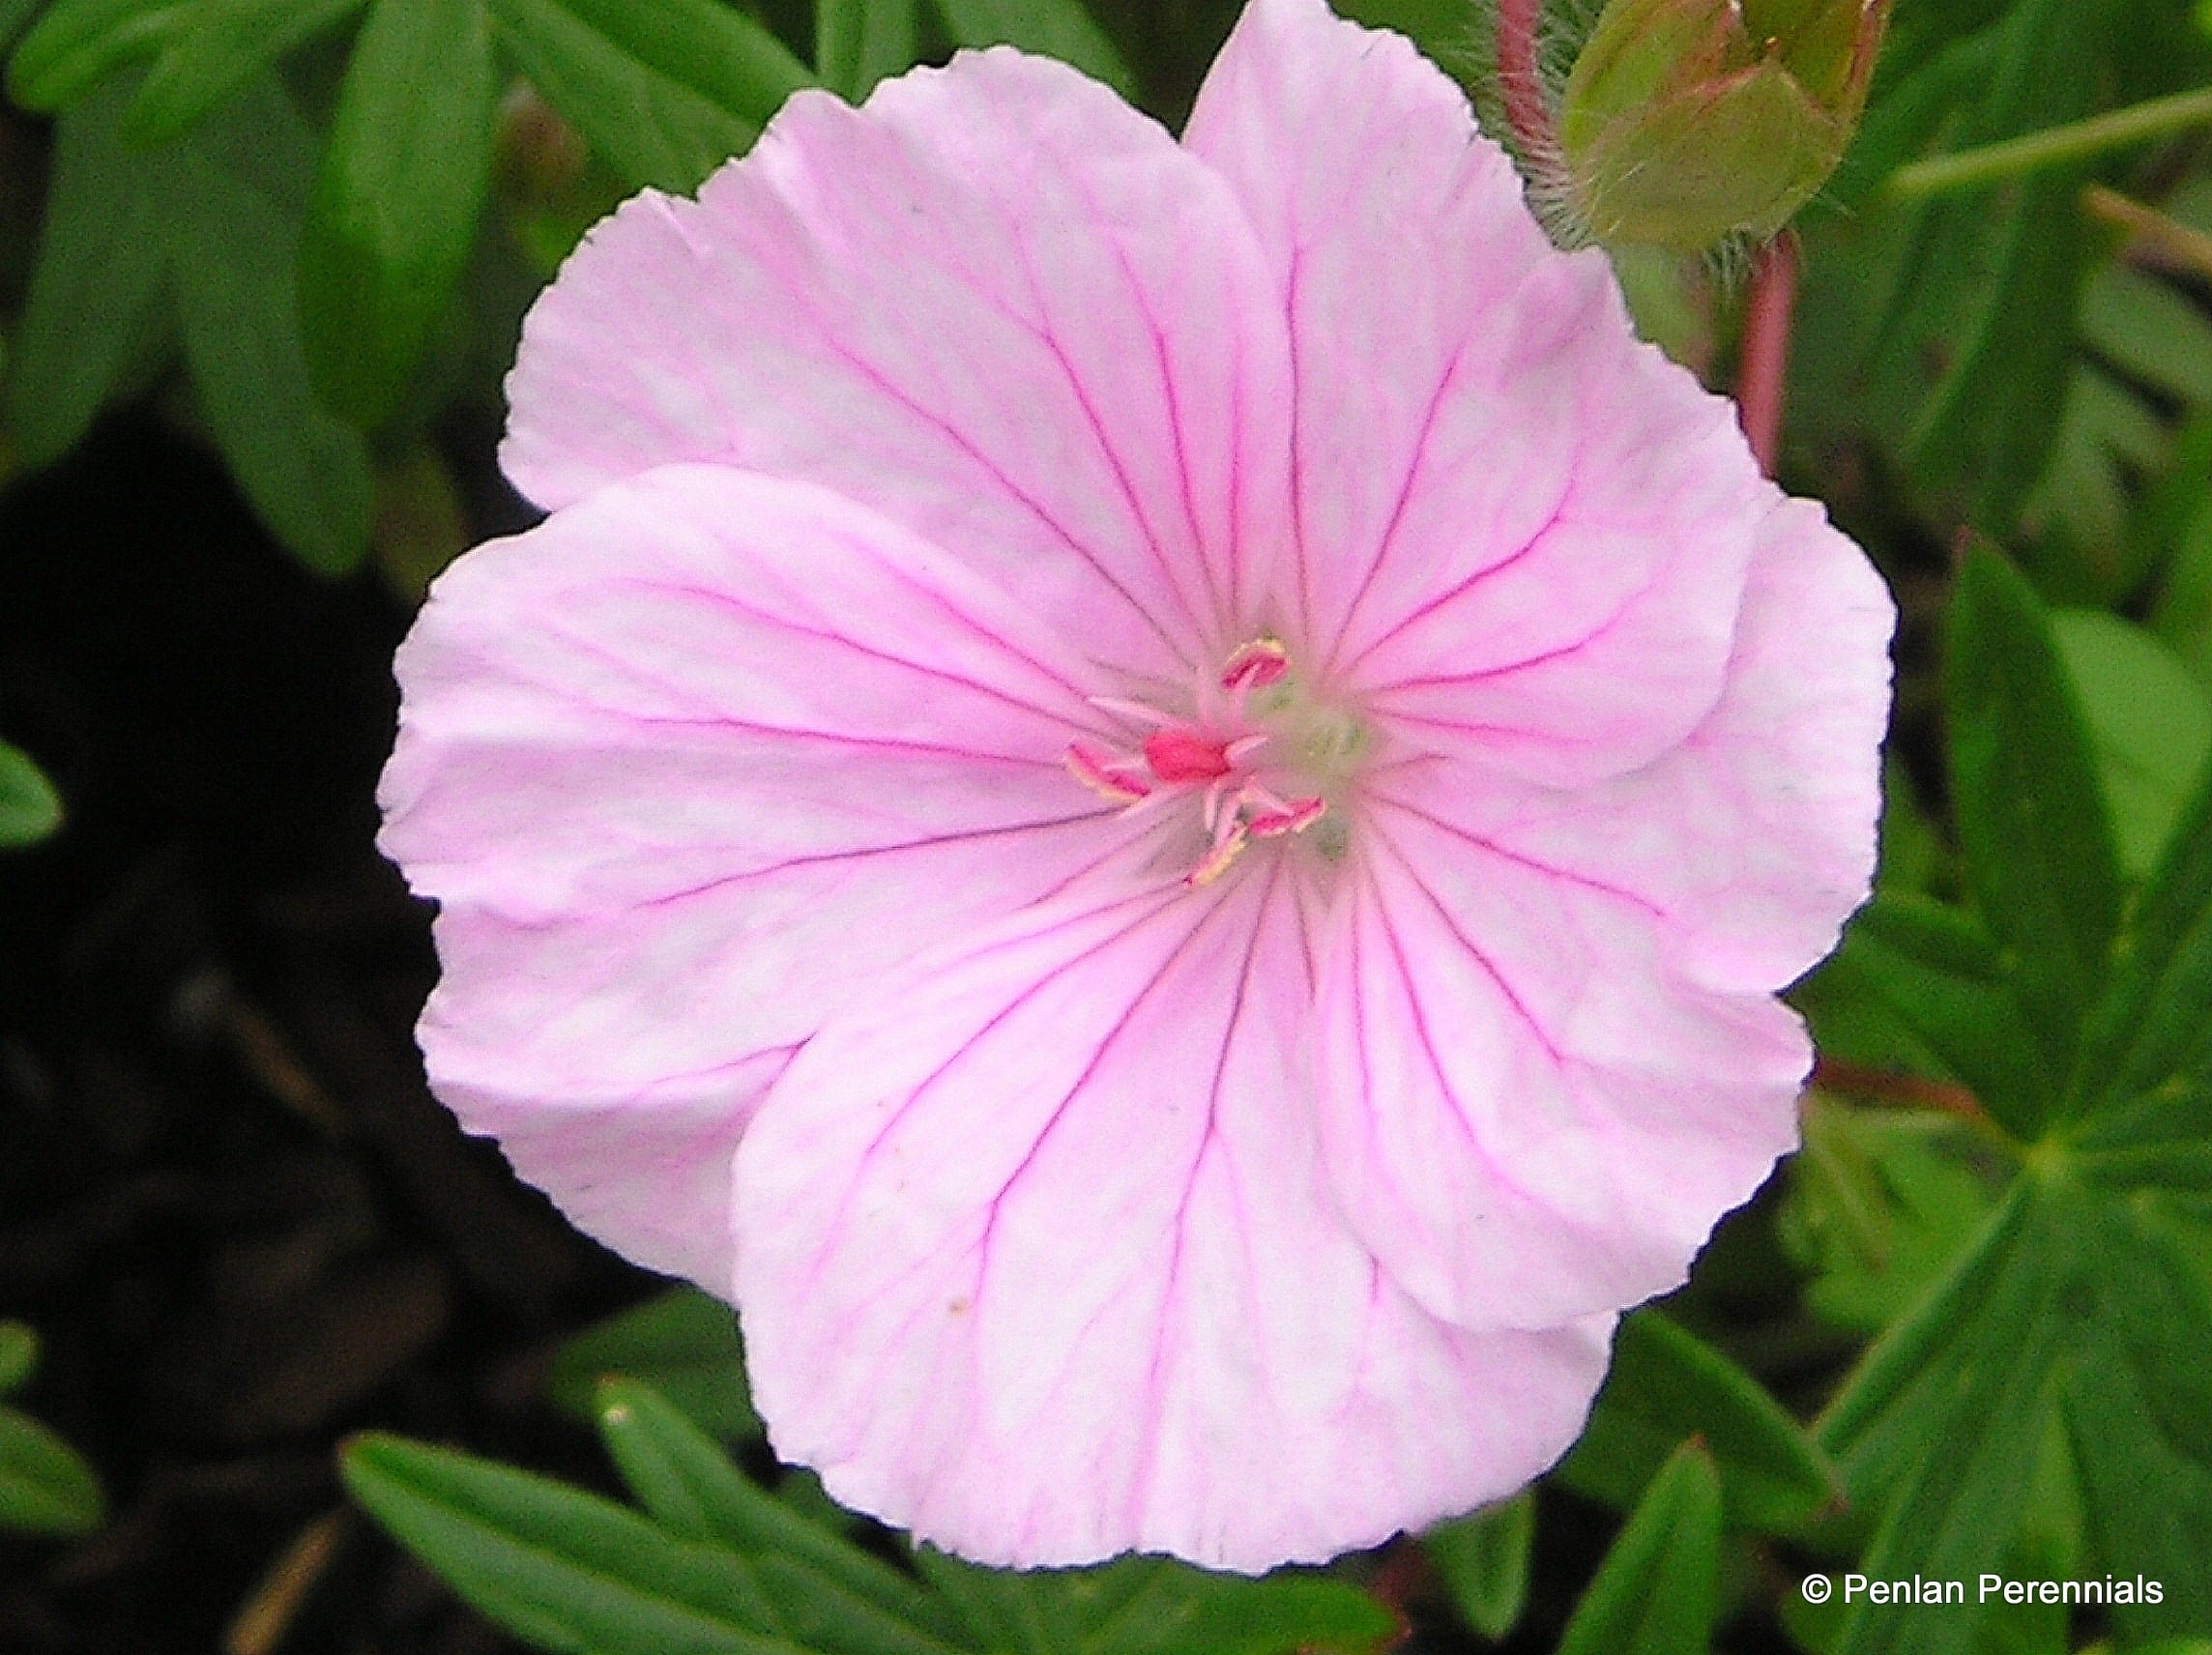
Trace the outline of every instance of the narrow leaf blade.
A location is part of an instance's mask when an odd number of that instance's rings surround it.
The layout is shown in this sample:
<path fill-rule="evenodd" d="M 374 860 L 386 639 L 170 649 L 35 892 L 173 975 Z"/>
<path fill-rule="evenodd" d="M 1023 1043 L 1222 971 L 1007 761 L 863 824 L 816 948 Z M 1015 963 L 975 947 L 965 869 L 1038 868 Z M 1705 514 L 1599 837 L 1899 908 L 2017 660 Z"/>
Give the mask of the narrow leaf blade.
<path fill-rule="evenodd" d="M 1717 1612 L 1721 1504 L 1719 1475 L 1711 1457 L 1695 1441 L 1681 1444 L 1653 1480 L 1575 1611 L 1558 1647 L 1558 1655 L 1705 1655 Z"/>
<path fill-rule="evenodd" d="M 0 1527 L 58 1535 L 80 1535 L 98 1528 L 105 1518 L 105 1500 L 97 1476 L 72 1447 L 43 1424 L 12 1408 L 0 1408 Z"/>
<path fill-rule="evenodd" d="M 117 87 L 60 118 L 46 207 L 24 310 L 13 345 L 6 387 L 11 423 L 21 462 L 31 468 L 52 463 L 73 447 L 140 360 L 158 354 L 168 316 L 162 304 L 165 262 L 158 189 L 163 164 L 130 156 L 116 139 L 114 123 L 122 96 Z"/>
<path fill-rule="evenodd" d="M 765 1600 L 787 1636 L 834 1655 L 945 1655 L 956 1640 L 956 1622 L 916 1582 L 843 1539 L 808 1522 L 742 1473 L 700 1429 L 647 1384 L 613 1379 L 600 1386 L 598 1417 L 601 1434 L 631 1490 L 661 1525 L 684 1538 L 721 1546 L 752 1561 Z"/>
<path fill-rule="evenodd" d="M 53 114 L 73 105 L 119 67 L 154 53 L 189 8 L 189 0 L 58 0 L 26 34 L 8 66 L 6 91 L 19 104 L 40 114 Z"/>
<path fill-rule="evenodd" d="M 658 0 L 649 7 L 630 0 L 561 0 L 568 12 L 641 65 L 687 88 L 755 128 L 766 124 L 792 93 L 815 83 L 805 66 L 764 25 L 741 12 L 712 0 Z"/>
<path fill-rule="evenodd" d="M 341 1452 L 341 1473 L 355 1498 L 479 1611 L 531 1641 L 556 1650 L 616 1655 L 794 1655 L 798 1647 L 765 1633 L 765 1608 L 742 1561 L 723 1553 L 672 1537 L 634 1514 L 595 1495 L 520 1471 L 429 1445 L 375 1435 L 357 1438 Z"/>
<path fill-rule="evenodd" d="M 467 263 L 489 176 L 494 76 L 490 27 L 482 0 L 377 0 L 355 46 L 313 190 L 300 254 L 301 310 L 311 379 L 330 406 L 365 429 L 387 419 L 404 394 Z"/>
<path fill-rule="evenodd" d="M 191 16 L 191 27 L 169 34 L 122 123 L 125 142 L 145 147 L 169 142 L 291 50 L 343 21 L 366 2 L 363 0 L 201 0 Z"/>
<path fill-rule="evenodd" d="M 1786 1531 L 1840 1500 L 1843 1488 L 1836 1468 L 1759 1381 L 1727 1357 L 1658 1312 L 1645 1310 L 1625 1318 L 1616 1336 L 1613 1366 L 1581 1441 L 1559 1470 L 1563 1481 L 1579 1492 L 1624 1507 L 1634 1504 L 1684 1437 L 1698 1437 L 1718 1466 L 1732 1517 L 1749 1526 Z"/>
<path fill-rule="evenodd" d="M 198 126 L 180 145 L 175 195 L 163 202 L 186 354 L 195 390 L 225 459 L 255 510 L 283 545 L 317 572 L 339 574 L 357 566 L 368 550 L 372 487 L 366 454 L 357 434 L 331 414 L 312 391 L 303 351 L 297 298 L 300 208 L 292 194 L 302 185 L 307 139 L 286 97 L 267 78 Z"/>
<path fill-rule="evenodd" d="M 58 828 L 64 816 L 60 796 L 30 757 L 10 743 L 0 740 L 0 850 L 23 847 L 47 837 Z M 15 1341 L 20 1324 L 0 1322 L 0 1395 L 22 1378 L 21 1372 L 10 1373 L 18 1349 Z M 29 1352 L 35 1356 L 35 1343 Z"/>
<path fill-rule="evenodd" d="M 546 101 L 573 125 L 589 146 L 631 186 L 687 193 L 724 160 L 746 150 L 758 135 L 761 123 L 740 117 L 684 84 L 643 64 L 554 0 L 493 0 L 495 19 L 501 42 Z"/>
<path fill-rule="evenodd" d="M 958 45 L 979 47 L 1004 44 L 1062 60 L 1128 97 L 1134 97 L 1134 78 L 1120 52 L 1080 0 L 936 0 L 942 15 Z"/>
<path fill-rule="evenodd" d="M 1527 1493 L 1499 1505 L 1435 1527 L 1423 1535 L 1421 1544 L 1467 1624 L 1493 1641 L 1503 1640 L 1519 1622 L 1527 1603 L 1534 1525 L 1534 1502 Z"/>

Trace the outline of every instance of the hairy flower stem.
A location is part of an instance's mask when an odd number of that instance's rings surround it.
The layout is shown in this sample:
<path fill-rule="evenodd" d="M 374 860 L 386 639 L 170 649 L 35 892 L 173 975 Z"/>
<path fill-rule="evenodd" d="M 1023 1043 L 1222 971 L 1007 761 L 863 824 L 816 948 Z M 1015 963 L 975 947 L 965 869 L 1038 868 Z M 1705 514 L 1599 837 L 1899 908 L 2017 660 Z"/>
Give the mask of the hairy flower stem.
<path fill-rule="evenodd" d="M 1751 276 L 1737 379 L 1739 420 L 1755 457 L 1765 475 L 1773 477 L 1779 446 L 1790 340 L 1798 277 L 1799 258 L 1796 237 L 1788 230 L 1761 249 Z"/>
<path fill-rule="evenodd" d="M 1887 181 L 1886 191 L 1894 197 L 1909 199 L 1986 183 L 2093 156 L 2110 150 L 2212 123 L 2212 88 L 2203 88 L 2141 102 L 2122 109 L 1994 144 L 1929 159 L 1899 168 Z"/>
<path fill-rule="evenodd" d="M 1556 128 L 1544 95 L 1538 68 L 1538 23 L 1543 0 L 1498 0 L 1496 46 L 1499 83 L 1502 102 L 1525 160 L 1538 166 L 1558 155 Z"/>

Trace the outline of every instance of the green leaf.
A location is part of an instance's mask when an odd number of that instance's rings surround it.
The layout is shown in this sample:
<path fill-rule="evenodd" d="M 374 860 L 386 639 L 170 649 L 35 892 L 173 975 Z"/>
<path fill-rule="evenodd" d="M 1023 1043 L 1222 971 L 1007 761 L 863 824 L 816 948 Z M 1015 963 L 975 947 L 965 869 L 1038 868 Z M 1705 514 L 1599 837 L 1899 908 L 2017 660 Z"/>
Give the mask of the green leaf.
<path fill-rule="evenodd" d="M 832 1655 L 940 1655 L 958 1646 L 958 1622 L 917 1583 L 854 1545 L 801 1518 L 737 1469 L 711 1438 L 646 1384 L 616 1379 L 599 1387 L 600 1431 L 627 1485 L 657 1523 L 682 1538 L 719 1545 L 747 1558 L 779 1634 Z"/>
<path fill-rule="evenodd" d="M 1721 1490 L 1713 1460 L 1693 1440 L 1676 1449 L 1648 1488 L 1576 1609 L 1558 1646 L 1558 1655 L 1702 1655 L 1708 1649 L 1718 1608 L 1718 1567 L 1721 1523 Z"/>
<path fill-rule="evenodd" d="M 156 51 L 191 9 L 192 0 L 56 0 L 24 38 L 8 66 L 6 91 L 19 104 L 38 113 L 52 114 L 73 105 L 116 69 Z"/>
<path fill-rule="evenodd" d="M 29 23 L 45 0 L 0 0 L 0 55 L 6 54 L 14 45 L 17 37 Z"/>
<path fill-rule="evenodd" d="M 59 795 L 29 756 L 10 743 L 0 740 L 0 849 L 17 848 L 37 842 L 55 832 L 63 819 L 63 806 Z M 5 1344 L 0 1342 L 0 1376 L 6 1373 Z M 0 1322 L 0 1336 L 18 1324 Z M 0 1378 L 0 1394 L 10 1386 Z"/>
<path fill-rule="evenodd" d="M 2201 682 L 2212 685 L 2212 411 L 2193 417 L 2176 437 L 2168 474 L 2147 493 L 2139 506 L 2132 533 L 2139 564 L 2166 563 L 2166 573 L 2149 619 L 2154 632 L 2174 650 Z"/>
<path fill-rule="evenodd" d="M 311 567 L 335 573 L 356 566 L 368 547 L 371 484 L 361 441 L 318 402 L 307 382 L 295 296 L 297 245 L 312 141 L 287 97 L 265 75 L 171 146 L 136 152 L 122 145 L 116 124 L 132 88 L 121 77 L 61 120 L 51 211 L 35 266 L 10 396 L 23 457 L 34 465 L 54 460 L 80 437 L 103 402 L 167 359 L 170 339 L 180 332 L 194 389 L 218 447 L 248 501 L 276 537 Z"/>
<path fill-rule="evenodd" d="M 1210 1655 L 1289 1655 L 1301 1650 L 1361 1652 L 1371 1650 L 1397 1631 L 1396 1617 L 1372 1598 L 1341 1581 L 1289 1569 L 1260 1579 L 1215 1574 L 1162 1559 L 1132 1557 L 1090 1569 L 1017 1572 L 977 1568 L 925 1547 L 915 1554 L 917 1567 L 958 1612 L 976 1647 L 1006 1655 L 1180 1655 L 1200 1649 Z"/>
<path fill-rule="evenodd" d="M 1961 1265 L 1870 1351 L 1821 1422 L 1821 1437 L 1844 1466 L 1853 1501 L 1884 1513 L 1860 1565 L 1870 1578 L 1971 1579 L 1999 1565 L 2015 1539 L 2054 1385 L 2053 1368 L 2061 1349 L 2063 1263 L 2052 1235 L 2018 1188 Z M 1912 1605 L 1855 1603 L 1844 1617 L 1843 1655 L 1965 1649 L 1987 1611 L 1971 1598 L 1937 1616 Z"/>
<path fill-rule="evenodd" d="M 1302 1655 L 1309 1651 L 1360 1655 L 1377 1649 L 1399 1633 L 1397 1618 L 1379 1602 L 1345 1582 L 1289 1569 L 1259 1579 L 1210 1574 L 1185 1565 L 1145 1559 L 1134 1564 L 1107 1566 L 1141 1583 L 1110 1616 L 1099 1616 L 1076 1645 L 1079 1655 L 1182 1655 L 1198 1649 L 1212 1655 Z M 1063 1596 L 1080 1587 L 1075 1581 L 1048 1578 L 1050 1589 Z"/>
<path fill-rule="evenodd" d="M 12 1408 L 0 1407 L 0 1527 L 50 1534 L 80 1535 L 98 1528 L 105 1518 L 105 1501 L 96 1474 L 71 1447 L 44 1426 Z"/>
<path fill-rule="evenodd" d="M 859 102 L 879 80 L 901 73 L 917 61 L 917 0 L 816 0 L 816 71 L 823 83 L 852 102 Z"/>
<path fill-rule="evenodd" d="M 728 1440 L 756 1438 L 764 1431 L 745 1386 L 742 1349 L 734 1313 L 720 1301 L 694 1288 L 674 1288 L 600 1322 L 570 1339 L 556 1354 L 548 1378 L 548 1391 L 554 1403 L 585 1420 L 598 1417 L 598 1383 L 607 1377 L 630 1377 L 648 1383 L 710 1436 Z"/>
<path fill-rule="evenodd" d="M 1994 944 L 1973 915 L 1926 898 L 1883 893 L 1859 912 L 1847 931 L 1839 961 L 1867 995 L 1875 998 L 1941 1063 L 1943 1070 L 1968 1088 L 1996 1119 L 2018 1133 L 2031 1133 L 2046 1116 L 2059 1083 L 2039 1051 Z"/>
<path fill-rule="evenodd" d="M 1970 7 L 1901 8 L 1888 54 L 1892 64 L 1851 152 L 1822 198 L 1828 210 L 1809 232 L 1791 398 L 1798 437 L 1814 443 L 1873 441 L 1901 466 L 1940 528 L 1965 520 L 2008 537 L 2023 500 L 2046 470 L 2075 369 L 2076 320 L 2085 283 L 2102 252 L 2101 233 L 2079 209 L 2087 166 L 2065 166 L 1982 189 L 1903 203 L 1878 193 L 1889 171 L 1933 150 L 1968 148 L 2086 116 L 2115 96 L 2115 82 L 2137 97 L 2165 88 L 2142 83 L 2163 71 L 2130 47 L 2142 29 L 2130 0 L 2019 0 Z"/>
<path fill-rule="evenodd" d="M 339 23 L 365 4 L 365 0 L 196 0 L 188 27 L 170 30 L 121 124 L 125 142 L 138 146 L 168 143 L 292 49 Z"/>
<path fill-rule="evenodd" d="M 1134 79 L 1120 53 L 1080 0 L 937 0 L 937 5 L 957 44 L 974 48 L 1003 44 L 1060 59 L 1111 86 L 1127 98 L 1134 98 Z"/>
<path fill-rule="evenodd" d="M 0 1321 L 0 1396 L 5 1396 L 18 1389 L 36 1368 L 40 1350 L 37 1335 L 29 1326 L 15 1321 Z"/>
<path fill-rule="evenodd" d="M 2058 610 L 2051 616 L 2053 636 L 2084 712 L 2124 872 L 2137 879 L 2147 875 L 2156 864 L 2182 809 L 2212 759 L 2212 694 L 2165 645 L 2148 632 L 2102 610 Z"/>
<path fill-rule="evenodd" d="M 720 163 L 751 147 L 761 124 L 730 112 L 683 83 L 645 66 L 554 0 L 492 0 L 493 15 L 502 43 L 544 99 L 571 124 L 593 150 L 632 188 L 652 187 L 679 193 L 689 192 Z"/>
<path fill-rule="evenodd" d="M 1527 1603 L 1534 1524 L 1534 1501 L 1527 1492 L 1503 1503 L 1429 1529 L 1420 1542 L 1466 1624 L 1494 1641 L 1503 1640 L 1519 1622 Z"/>
<path fill-rule="evenodd" d="M 160 170 L 143 166 L 115 141 L 112 122 L 122 98 L 119 87 L 60 117 L 45 212 L 19 330 L 14 338 L 7 384 L 8 412 L 21 462 L 34 468 L 51 464 L 73 447 L 139 363 L 164 353 L 169 315 L 162 302 L 165 262 Z"/>
<path fill-rule="evenodd" d="M 177 148 L 164 210 L 185 353 L 195 390 L 224 457 L 247 498 L 279 540 L 312 569 L 336 575 L 357 566 L 368 550 L 372 486 L 366 456 L 358 437 L 324 407 L 310 386 L 302 344 L 297 294 L 300 201 L 308 140 L 288 100 L 266 78 L 199 125 Z"/>
<path fill-rule="evenodd" d="M 1946 673 L 1952 786 L 1967 875 L 1990 931 L 2003 948 L 2044 1059 L 2057 1074 L 2069 1071 L 2082 1014 L 2104 986 L 2122 903 L 2117 860 L 2082 718 L 2070 693 L 2042 604 L 2023 578 L 1995 554 L 1977 547 L 1965 558 L 1953 600 Z"/>
<path fill-rule="evenodd" d="M 567 11 L 640 65 L 684 87 L 752 127 L 764 126 L 792 93 L 815 83 L 808 71 L 763 23 L 715 0 L 657 0 L 654 5 L 639 5 L 633 0 L 560 0 Z"/>
<path fill-rule="evenodd" d="M 1841 1500 L 1841 1483 L 1835 1468 L 1778 1402 L 1750 1374 L 1658 1312 L 1645 1309 L 1624 1319 L 1615 1337 L 1613 1364 L 1581 1440 L 1558 1470 L 1562 1480 L 1577 1492 L 1624 1507 L 1634 1504 L 1684 1437 L 1699 1437 L 1718 1465 L 1731 1517 L 1736 1523 L 1767 1531 L 1787 1531 Z"/>
<path fill-rule="evenodd" d="M 2088 1245 L 2085 1274 L 2093 1280 L 2099 1312 L 2076 1343 L 2063 1382 L 2063 1412 L 2080 1473 L 2088 1528 L 2098 1554 L 2113 1573 L 2139 1573 L 2166 1587 L 2162 1605 L 2114 1608 L 2114 1620 L 2139 1637 L 2198 1631 L 2212 1624 L 2212 1582 L 2205 1579 L 2206 1540 L 2212 1533 L 2212 1372 L 2204 1360 L 2212 1331 L 2212 1300 L 2203 1276 L 2209 1254 L 2199 1234 L 2192 1262 L 2179 1238 L 2116 1202 L 2093 1200 L 2060 1205 L 2060 1220 L 2080 1224 Z"/>
<path fill-rule="evenodd" d="M 354 48 L 315 183 L 301 246 L 301 307 L 310 376 L 327 402 L 364 429 L 382 423 L 399 403 L 451 299 L 471 250 L 489 174 L 494 86 L 490 25 L 482 0 L 376 0 Z"/>
<path fill-rule="evenodd" d="M 588 1493 L 455 1452 L 381 1435 L 358 1437 L 340 1453 L 341 1473 L 355 1498 L 480 1611 L 518 1636 L 550 1650 L 587 1655 L 799 1655 L 799 1646 L 769 1635 L 771 1615 L 749 1567 L 726 1552 L 674 1537 L 634 1514 Z"/>
<path fill-rule="evenodd" d="M 2111 990 L 2091 1015 L 2074 1090 L 2075 1113 L 2109 1113 L 2145 1099 L 2153 1112 L 2202 1107 L 2212 1115 L 2212 773 L 2208 773 L 2170 837 L 2168 855 L 2140 901 Z"/>
<path fill-rule="evenodd" d="M 1812 1275 L 1805 1301 L 1817 1317 L 1839 1327 L 1872 1335 L 1889 1326 L 1945 1274 L 1992 1212 L 2003 1187 L 1977 1164 L 1989 1160 L 1985 1147 L 1952 1115 L 1861 1109 L 1815 1094 L 1804 1112 L 1804 1149 L 1789 1163 L 1790 1187 L 1779 1217 L 1779 1237 L 1790 1257 Z"/>

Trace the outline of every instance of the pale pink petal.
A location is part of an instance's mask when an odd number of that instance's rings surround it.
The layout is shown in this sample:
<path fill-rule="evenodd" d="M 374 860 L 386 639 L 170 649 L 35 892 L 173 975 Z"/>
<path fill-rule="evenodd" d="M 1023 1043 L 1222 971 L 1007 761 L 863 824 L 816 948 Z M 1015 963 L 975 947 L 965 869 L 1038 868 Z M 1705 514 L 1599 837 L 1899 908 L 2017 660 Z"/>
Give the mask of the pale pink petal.
<path fill-rule="evenodd" d="M 953 929 L 1015 911 L 1125 847 L 1133 830 L 1072 781 L 1059 762 L 1070 735 L 1094 723 L 1076 663 L 965 567 L 877 514 L 812 487 L 712 468 L 674 467 L 609 487 L 517 538 L 477 549 L 441 579 L 397 662 L 404 697 L 400 740 L 382 786 L 385 847 L 421 893 L 438 899 L 443 977 L 420 1031 L 433 1086 L 472 1129 L 501 1135 L 522 1170 L 608 1240 L 645 1263 L 716 1281 L 727 1276 L 728 1154 L 743 1119 L 794 1047 L 894 965 Z"/>
<path fill-rule="evenodd" d="M 1813 502 L 1790 501 L 1763 519 L 1722 700 L 1681 746 L 1643 769 L 1587 790 L 1553 791 L 1464 775 L 1436 788 L 1432 803 L 1463 832 L 1471 856 L 1505 858 L 1555 877 L 1566 898 L 1645 915 L 1676 970 L 1726 992 L 1771 992 L 1787 986 L 1823 957 L 1871 886 L 1880 798 L 1877 750 L 1890 708 L 1887 644 L 1896 612 L 1877 573 Z"/>
<path fill-rule="evenodd" d="M 553 507 L 664 460 L 704 459 L 823 483 L 884 511 L 975 565 L 1102 660 L 1182 682 L 1187 664 L 1213 661 L 1251 627 L 1286 501 L 1287 356 L 1280 307 L 1249 229 L 1222 181 L 1108 91 L 1062 65 L 999 49 L 884 83 L 859 112 L 819 92 L 796 96 L 750 155 L 709 180 L 696 203 L 646 192 L 593 231 L 530 315 L 509 390 L 513 412 L 503 461 L 524 492 Z"/>
<path fill-rule="evenodd" d="M 1324 1188 L 1311 1125 L 1308 964 L 1297 902 L 1280 864 L 1200 891 L 1136 887 L 1051 905 L 917 961 L 809 1044 L 773 1089 L 738 1153 L 738 1286 L 756 1396 L 779 1454 L 817 1466 L 832 1494 L 974 1559 L 1015 1566 L 1081 1562 L 1135 1548 L 1241 1571 L 1327 1556 L 1504 1495 L 1545 1467 L 1577 1434 L 1604 1363 L 1608 1315 L 1534 1332 L 1468 1333 L 1425 1314 L 1341 1224 Z"/>
<path fill-rule="evenodd" d="M 1337 20 L 1321 0 L 1253 0 L 1206 83 L 1184 141 L 1231 181 L 1271 259 L 1291 322 L 1295 371 L 1293 561 L 1298 572 L 1301 638 L 1337 684 L 1400 720 L 1422 744 L 1484 759 L 1543 783 L 1582 782 L 1635 768 L 1678 741 L 1718 696 L 1756 518 L 1770 502 L 1727 405 L 1634 336 L 1602 253 L 1557 254 L 1525 208 L 1519 179 L 1501 151 L 1477 133 L 1462 94 L 1404 40 Z"/>
<path fill-rule="evenodd" d="M 1437 1315 L 1470 1327 L 1540 1327 L 1596 1310 L 1631 1304 L 1678 1285 L 1719 1215 L 1748 1199 L 1796 1139 L 1795 1101 L 1812 1054 L 1795 1015 L 1766 996 L 1721 996 L 1674 973 L 1649 914 L 1616 900 L 1592 901 L 1567 878 L 1490 850 L 1449 820 L 1463 769 L 1432 763 L 1379 777 L 1354 832 L 1358 848 L 1325 970 L 1321 1010 L 1321 1139 L 1333 1188 L 1349 1221 L 1411 1294 Z"/>

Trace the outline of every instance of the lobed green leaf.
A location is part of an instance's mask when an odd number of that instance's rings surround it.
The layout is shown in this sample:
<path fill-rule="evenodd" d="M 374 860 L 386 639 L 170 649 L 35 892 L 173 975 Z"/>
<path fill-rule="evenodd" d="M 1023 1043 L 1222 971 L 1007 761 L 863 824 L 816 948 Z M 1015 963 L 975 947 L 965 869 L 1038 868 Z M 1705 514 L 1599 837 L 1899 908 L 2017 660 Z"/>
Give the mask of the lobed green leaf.
<path fill-rule="evenodd" d="M 2110 992 L 2089 1018 L 2074 1087 L 2074 1113 L 2112 1112 L 2145 1097 L 2212 1114 L 2212 772 L 2208 772 L 2170 835 L 2166 859 L 2142 897 Z"/>
<path fill-rule="evenodd" d="M 2212 761 L 2212 691 L 2153 633 L 2102 610 L 2061 609 L 2051 614 L 2053 637 L 2083 712 L 2123 871 L 2138 880 L 2153 872 L 2184 808 Z"/>
<path fill-rule="evenodd" d="M 1787 1531 L 1841 1500 L 1843 1491 L 1837 1469 L 1757 1379 L 1656 1310 L 1644 1309 L 1624 1318 L 1615 1336 L 1613 1364 L 1581 1440 L 1559 1468 L 1560 1479 L 1578 1492 L 1622 1507 L 1634 1505 L 1684 1438 L 1697 1437 L 1717 1465 L 1731 1520 L 1761 1531 Z"/>
<path fill-rule="evenodd" d="M 2044 1061 L 2058 1075 L 2068 1073 L 2083 1016 L 2105 987 L 2121 913 L 2121 875 L 2081 711 L 2071 696 L 2043 605 L 2023 579 L 1994 553 L 1977 547 L 1964 561 L 1953 601 L 1946 668 L 1950 764 L 1957 820 L 1969 880 L 1985 922 L 2001 946 Z"/>
<path fill-rule="evenodd" d="M 2031 1133 L 2049 1113 L 2060 1082 L 2047 1054 L 2041 1051 L 1994 942 L 1975 916 L 1945 904 L 1907 894 L 1880 893 L 1851 920 L 1842 946 L 1865 986 L 2002 1123 L 2018 1133 Z"/>

